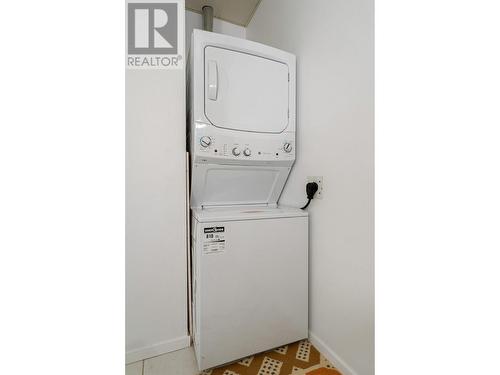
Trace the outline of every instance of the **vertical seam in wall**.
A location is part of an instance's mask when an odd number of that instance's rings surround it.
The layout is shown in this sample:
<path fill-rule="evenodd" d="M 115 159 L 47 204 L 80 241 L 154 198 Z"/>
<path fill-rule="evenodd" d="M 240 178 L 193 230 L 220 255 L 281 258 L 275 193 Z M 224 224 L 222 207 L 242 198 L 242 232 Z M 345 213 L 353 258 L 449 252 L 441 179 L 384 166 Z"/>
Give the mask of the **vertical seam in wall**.
<path fill-rule="evenodd" d="M 248 27 L 249 24 L 253 18 L 262 0 L 258 0 L 258 1 L 249 17 L 247 20 L 245 25 L 243 25 L 245 28 Z"/>

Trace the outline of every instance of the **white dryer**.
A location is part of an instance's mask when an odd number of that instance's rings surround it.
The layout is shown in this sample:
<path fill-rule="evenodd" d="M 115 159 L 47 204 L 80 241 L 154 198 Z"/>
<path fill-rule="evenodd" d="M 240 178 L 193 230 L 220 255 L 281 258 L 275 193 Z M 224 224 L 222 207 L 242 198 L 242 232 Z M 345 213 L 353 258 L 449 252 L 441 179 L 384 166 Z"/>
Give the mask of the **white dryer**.
<path fill-rule="evenodd" d="M 194 348 L 200 370 L 209 368 L 304 338 L 308 336 L 308 264 L 308 217 L 306 212 L 298 209 L 278 207 L 277 203 L 295 159 L 295 55 L 257 43 L 216 33 L 193 30 L 188 77 L 189 143 L 191 162 L 191 182 L 193 299 L 192 303 Z"/>
<path fill-rule="evenodd" d="M 295 159 L 295 55 L 257 43 L 224 35 L 198 30 L 193 30 L 189 70 L 189 122 L 191 166 L 191 207 L 204 207 L 242 205 L 266 205 L 275 207 Z"/>

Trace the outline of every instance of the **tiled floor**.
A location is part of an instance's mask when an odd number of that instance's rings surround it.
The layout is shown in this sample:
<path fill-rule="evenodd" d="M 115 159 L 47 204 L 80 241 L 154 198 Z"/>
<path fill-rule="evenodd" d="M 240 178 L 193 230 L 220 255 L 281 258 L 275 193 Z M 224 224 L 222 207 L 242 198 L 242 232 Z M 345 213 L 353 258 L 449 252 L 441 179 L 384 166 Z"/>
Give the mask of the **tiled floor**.
<path fill-rule="evenodd" d="M 212 369 L 203 372 L 202 375 L 306 375 L 342 375 L 307 339 L 292 343 L 260 353 L 247 357 L 236 362 L 231 363 Z"/>
<path fill-rule="evenodd" d="M 194 354 L 193 347 L 188 348 L 176 351 L 141 361 L 130 364 L 126 366 L 126 375 L 195 375 L 199 374 Z"/>
<path fill-rule="evenodd" d="M 204 372 L 203 374 L 219 375 L 220 374 L 262 374 L 266 373 L 273 374 L 278 374 L 284 371 L 288 374 L 290 372 L 297 375 L 341 375 L 328 360 L 321 355 L 306 339 L 302 341 L 292 344 L 250 357 L 245 359 L 248 363 L 242 361 Z M 198 375 L 197 366 L 192 346 L 191 347 L 130 364 L 126 366 L 126 375 Z M 279 370 L 271 371 L 272 369 L 266 372 L 267 367 L 263 368 L 266 360 L 275 362 L 283 365 L 283 369 Z"/>

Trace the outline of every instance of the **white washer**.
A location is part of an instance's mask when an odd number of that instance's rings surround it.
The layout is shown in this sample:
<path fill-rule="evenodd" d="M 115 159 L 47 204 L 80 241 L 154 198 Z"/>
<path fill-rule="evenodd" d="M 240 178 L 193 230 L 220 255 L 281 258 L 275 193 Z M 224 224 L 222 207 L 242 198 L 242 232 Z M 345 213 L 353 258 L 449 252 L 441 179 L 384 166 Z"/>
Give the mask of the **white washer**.
<path fill-rule="evenodd" d="M 192 245 L 193 289 L 193 333 L 195 353 L 200 371 L 209 368 L 308 337 L 308 221 L 307 212 L 292 208 L 262 208 L 258 209 L 238 208 L 210 209 L 193 209 Z"/>

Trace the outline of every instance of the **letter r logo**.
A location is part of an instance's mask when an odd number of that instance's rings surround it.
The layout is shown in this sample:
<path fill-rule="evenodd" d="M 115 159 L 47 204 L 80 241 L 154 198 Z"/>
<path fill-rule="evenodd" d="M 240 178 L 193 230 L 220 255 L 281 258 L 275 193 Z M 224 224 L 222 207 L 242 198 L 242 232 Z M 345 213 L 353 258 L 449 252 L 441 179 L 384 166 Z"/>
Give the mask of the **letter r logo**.
<path fill-rule="evenodd" d="M 177 54 L 177 3 L 128 3 L 128 54 Z"/>

